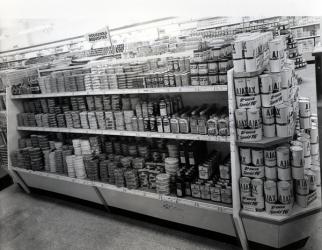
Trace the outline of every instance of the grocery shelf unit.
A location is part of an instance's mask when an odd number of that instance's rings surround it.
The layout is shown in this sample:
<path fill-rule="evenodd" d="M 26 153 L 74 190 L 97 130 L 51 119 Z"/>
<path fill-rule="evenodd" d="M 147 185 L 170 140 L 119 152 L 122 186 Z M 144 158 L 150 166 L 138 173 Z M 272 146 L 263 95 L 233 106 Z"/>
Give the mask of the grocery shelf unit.
<path fill-rule="evenodd" d="M 237 139 L 234 128 L 235 118 L 233 114 L 236 107 L 234 88 L 233 85 L 234 74 L 233 69 L 228 72 L 228 92 L 231 123 L 231 145 L 234 145 L 231 151 L 232 159 L 232 173 L 235 173 L 235 182 L 233 179 L 233 190 L 235 190 L 234 206 L 234 210 L 239 207 L 243 225 L 246 232 L 246 236 L 249 241 L 255 242 L 277 248 L 281 248 L 303 239 L 309 237 L 317 222 L 318 217 L 322 207 L 320 190 L 318 190 L 317 199 L 306 208 L 301 208 L 295 205 L 291 214 L 287 216 L 277 216 L 271 215 L 265 212 L 254 212 L 242 210 L 240 204 L 239 191 L 235 192 L 238 188 L 239 178 L 241 176 L 240 169 L 238 146 L 242 146 L 260 148 L 270 147 L 274 145 L 278 145 L 290 141 L 291 137 L 281 138 L 265 138 L 261 141 L 257 142 L 246 142 L 248 143 L 235 142 Z M 237 74 L 239 78 L 242 75 Z"/>
<path fill-rule="evenodd" d="M 73 178 L 62 175 L 40 171 L 34 171 L 13 167 L 9 156 L 9 172 L 14 176 L 14 180 L 20 184 L 26 192 L 30 192 L 29 187 L 42 189 L 93 202 L 103 205 L 107 208 L 111 206 L 166 220 L 212 231 L 239 238 L 243 249 L 248 249 L 246 236 L 239 213 L 239 205 L 229 205 L 188 197 L 181 198 L 153 193 L 148 191 L 119 188 L 114 185 L 98 182 Z M 215 136 L 188 134 L 179 134 L 148 132 L 105 130 L 31 127 L 18 127 L 16 115 L 23 110 L 22 99 L 85 95 L 135 94 L 149 94 L 153 95 L 178 93 L 182 94 L 183 102 L 190 105 L 215 102 L 219 103 L 228 102 L 227 85 L 215 85 L 213 86 L 190 86 L 161 88 L 125 89 L 116 89 L 97 92 L 82 92 L 28 95 L 21 95 L 13 96 L 7 93 L 7 107 L 9 107 L 8 120 L 9 125 L 8 132 L 8 149 L 9 153 L 18 148 L 18 140 L 24 133 L 32 131 L 36 132 L 69 133 L 108 135 L 156 138 L 164 138 L 182 140 L 199 140 L 206 141 L 210 145 L 218 145 L 215 149 L 221 150 L 227 154 L 233 144 L 228 136 Z M 232 171 L 233 195 L 233 204 L 239 203 L 239 196 L 236 175 L 233 167 Z M 12 93 L 9 88 L 8 93 Z"/>

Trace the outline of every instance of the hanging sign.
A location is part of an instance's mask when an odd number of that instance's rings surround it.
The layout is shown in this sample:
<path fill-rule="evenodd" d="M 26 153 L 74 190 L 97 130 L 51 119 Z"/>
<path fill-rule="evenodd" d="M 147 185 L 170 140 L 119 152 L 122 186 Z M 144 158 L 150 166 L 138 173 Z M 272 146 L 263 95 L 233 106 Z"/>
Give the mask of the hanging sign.
<path fill-rule="evenodd" d="M 110 32 L 108 26 L 106 26 L 106 27 L 95 32 L 86 34 L 85 36 L 86 40 L 92 43 L 96 43 L 95 42 L 107 40 L 111 42 Z"/>

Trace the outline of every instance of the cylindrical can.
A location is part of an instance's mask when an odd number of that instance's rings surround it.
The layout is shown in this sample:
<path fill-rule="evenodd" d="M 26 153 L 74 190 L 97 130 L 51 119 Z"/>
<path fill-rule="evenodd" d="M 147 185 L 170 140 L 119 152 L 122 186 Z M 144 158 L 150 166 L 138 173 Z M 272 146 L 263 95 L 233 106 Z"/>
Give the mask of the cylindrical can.
<path fill-rule="evenodd" d="M 274 124 L 263 124 L 263 128 L 264 136 L 269 138 L 277 136 L 276 135 L 276 125 Z"/>
<path fill-rule="evenodd" d="M 261 75 L 260 76 L 260 92 L 263 94 L 268 94 L 273 92 L 273 82 L 271 76 L 268 74 L 263 74 Z"/>
<path fill-rule="evenodd" d="M 270 124 L 274 124 L 275 122 L 275 116 L 274 107 L 263 107 L 262 110 L 262 115 L 263 123 L 268 125 Z"/>
<path fill-rule="evenodd" d="M 260 95 L 261 99 L 261 103 L 262 107 L 272 107 L 271 102 L 271 94 L 262 94 Z"/>
<path fill-rule="evenodd" d="M 295 181 L 296 185 L 295 187 L 296 191 L 297 194 L 304 195 L 308 195 L 309 193 L 309 177 L 305 175 L 303 179 L 300 179 Z"/>
<path fill-rule="evenodd" d="M 281 147 L 277 147 L 276 150 L 277 166 L 280 167 L 288 167 L 290 165 L 289 158 L 289 148 L 285 146 L 279 146 Z"/>
<path fill-rule="evenodd" d="M 307 174 L 309 181 L 309 191 L 315 191 L 316 189 L 316 177 L 314 172 L 312 171 L 308 171 Z"/>
<path fill-rule="evenodd" d="M 252 193 L 252 197 L 261 198 L 264 196 L 263 187 L 264 189 L 263 184 L 263 180 L 261 179 L 252 179 L 251 181 Z"/>
<path fill-rule="evenodd" d="M 273 204 L 277 202 L 277 187 L 276 182 L 271 180 L 266 180 L 268 181 L 265 181 L 264 185 L 265 201 L 268 203 Z"/>
<path fill-rule="evenodd" d="M 275 111 L 276 123 L 282 125 L 288 124 L 289 122 L 289 106 L 284 104 L 282 104 L 275 107 Z"/>
<path fill-rule="evenodd" d="M 312 159 L 311 156 L 305 156 L 304 159 L 304 168 L 306 169 L 310 169 L 312 163 Z"/>
<path fill-rule="evenodd" d="M 247 90 L 246 79 L 244 78 L 235 78 L 234 81 L 235 95 L 240 96 L 247 95 Z"/>
<path fill-rule="evenodd" d="M 242 129 L 246 128 L 248 125 L 247 114 L 247 110 L 245 109 L 236 109 L 235 112 L 236 122 L 237 128 Z"/>
<path fill-rule="evenodd" d="M 254 108 L 249 108 L 251 109 L 247 109 L 247 115 L 248 127 L 253 128 L 251 129 L 256 129 L 260 127 L 261 123 L 260 109 Z"/>
<path fill-rule="evenodd" d="M 319 165 L 312 165 L 311 168 L 312 172 L 315 174 L 316 180 L 316 185 L 319 186 L 321 185 L 321 177 L 320 170 L 321 172 L 320 167 Z"/>
<path fill-rule="evenodd" d="M 249 165 L 251 162 L 252 161 L 251 156 L 251 149 L 249 148 L 239 148 L 240 154 L 240 158 L 241 164 L 245 165 Z"/>
<path fill-rule="evenodd" d="M 246 58 L 245 61 L 245 66 L 246 72 L 254 72 L 258 70 L 257 65 L 256 58 Z"/>
<path fill-rule="evenodd" d="M 252 58 L 256 57 L 257 42 L 258 41 L 254 38 L 252 37 L 246 40 L 245 38 L 244 46 L 243 49 L 244 47 L 244 57 L 247 58 Z"/>
<path fill-rule="evenodd" d="M 272 81 L 273 93 L 278 92 L 280 91 L 281 87 L 281 80 L 282 82 L 281 74 L 279 73 L 273 73 L 275 74 L 271 74 Z"/>
<path fill-rule="evenodd" d="M 310 99 L 308 98 L 302 98 L 300 99 L 299 100 L 299 113 L 300 117 L 310 117 L 311 115 L 311 110 Z"/>
<path fill-rule="evenodd" d="M 270 71 L 274 73 L 281 72 L 282 64 L 282 60 L 279 58 L 275 59 L 270 59 L 269 62 L 270 67 Z"/>
<path fill-rule="evenodd" d="M 310 144 L 311 148 L 311 155 L 315 155 L 319 154 L 319 143 L 314 143 L 312 144 L 313 143 Z"/>
<path fill-rule="evenodd" d="M 277 161 L 275 148 L 267 148 L 269 149 L 264 149 L 264 161 L 266 166 L 276 166 Z"/>
<path fill-rule="evenodd" d="M 240 180 L 240 189 L 241 197 L 250 197 L 251 195 L 251 179 L 248 177 L 241 177 Z"/>
<path fill-rule="evenodd" d="M 232 55 L 234 59 L 239 59 L 243 58 L 243 54 L 244 48 L 243 50 L 244 44 L 244 40 L 235 40 L 232 46 L 233 47 L 233 51 Z"/>
<path fill-rule="evenodd" d="M 303 129 L 310 129 L 311 127 L 312 126 L 310 117 L 300 117 L 300 127 Z"/>
<path fill-rule="evenodd" d="M 283 89 L 288 88 L 292 86 L 292 69 L 290 68 L 284 68 L 281 73 L 282 80 L 281 84 L 281 88 Z"/>
<path fill-rule="evenodd" d="M 297 140 L 302 143 L 304 157 L 312 155 L 311 154 L 311 152 L 310 139 L 303 137 L 298 137 Z"/>
<path fill-rule="evenodd" d="M 252 160 L 252 164 L 256 166 L 263 166 L 264 164 L 264 157 L 263 150 L 257 149 L 251 149 Z"/>
<path fill-rule="evenodd" d="M 258 76 L 254 76 L 256 77 L 246 78 L 247 93 L 250 95 L 255 95 L 259 94 L 259 87 Z"/>
<path fill-rule="evenodd" d="M 303 149 L 302 147 L 298 146 L 292 146 L 290 147 L 291 155 L 291 165 L 297 167 L 303 167 L 304 154 Z"/>
<path fill-rule="evenodd" d="M 234 71 L 237 72 L 245 72 L 246 69 L 245 64 L 245 60 L 243 59 L 234 59 L 233 62 Z"/>
<path fill-rule="evenodd" d="M 298 167 L 292 166 L 292 178 L 296 180 L 299 179 L 303 179 L 304 177 L 304 166 L 300 166 Z"/>
<path fill-rule="evenodd" d="M 313 143 L 318 143 L 319 138 L 318 135 L 318 127 L 316 126 L 312 126 L 310 130 L 310 142 Z"/>
<path fill-rule="evenodd" d="M 265 166 L 265 175 L 266 179 L 275 180 L 277 179 L 277 167 L 275 166 Z"/>
<path fill-rule="evenodd" d="M 285 124 L 281 125 L 280 124 L 276 124 L 276 131 L 277 137 L 286 137 L 290 136 L 290 133 L 289 124 Z"/>
<path fill-rule="evenodd" d="M 278 189 L 278 200 L 283 204 L 290 204 L 292 200 L 291 186 L 289 182 L 285 181 L 280 181 L 277 183 Z"/>

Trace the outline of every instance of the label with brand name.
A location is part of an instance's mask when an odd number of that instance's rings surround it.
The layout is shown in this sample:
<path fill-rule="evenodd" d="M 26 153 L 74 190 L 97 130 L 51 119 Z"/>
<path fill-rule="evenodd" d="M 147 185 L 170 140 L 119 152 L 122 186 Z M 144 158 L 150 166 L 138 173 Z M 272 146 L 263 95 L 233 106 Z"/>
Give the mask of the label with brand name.
<path fill-rule="evenodd" d="M 262 140 L 262 128 L 257 128 L 259 129 L 237 129 L 237 131 L 238 141 L 243 142 L 247 142 L 258 141 Z"/>
<path fill-rule="evenodd" d="M 241 164 L 242 174 L 242 176 L 256 178 L 263 178 L 264 176 L 265 171 L 265 167 L 263 166 L 253 166 L 245 165 Z"/>
<path fill-rule="evenodd" d="M 292 211 L 293 204 L 275 204 L 265 203 L 266 208 L 266 212 L 272 215 L 279 216 L 284 216 L 289 215 Z"/>

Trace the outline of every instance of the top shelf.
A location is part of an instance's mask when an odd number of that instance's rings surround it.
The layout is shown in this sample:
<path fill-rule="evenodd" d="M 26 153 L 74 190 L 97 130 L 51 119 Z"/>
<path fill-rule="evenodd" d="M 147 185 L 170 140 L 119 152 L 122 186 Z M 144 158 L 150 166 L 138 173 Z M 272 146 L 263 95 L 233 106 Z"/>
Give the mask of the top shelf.
<path fill-rule="evenodd" d="M 162 93 L 186 93 L 193 92 L 191 93 L 208 92 L 220 92 L 227 91 L 227 85 L 211 85 L 207 86 L 190 86 L 174 87 L 152 88 L 130 89 L 111 89 L 95 91 L 87 91 L 65 92 L 52 93 L 40 94 L 31 94 L 15 95 L 11 95 L 11 99 L 19 99 L 40 98 L 57 97 L 76 96 L 99 95 L 127 94 L 139 94 Z"/>
<path fill-rule="evenodd" d="M 290 27 L 291 29 L 295 29 L 305 27 L 311 26 L 320 25 L 320 23 L 310 23 L 308 24 L 298 25 Z"/>

